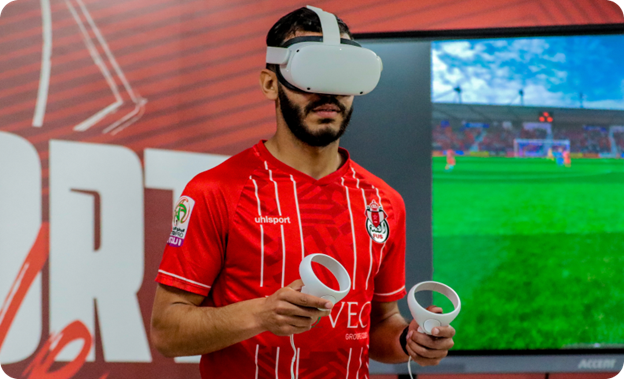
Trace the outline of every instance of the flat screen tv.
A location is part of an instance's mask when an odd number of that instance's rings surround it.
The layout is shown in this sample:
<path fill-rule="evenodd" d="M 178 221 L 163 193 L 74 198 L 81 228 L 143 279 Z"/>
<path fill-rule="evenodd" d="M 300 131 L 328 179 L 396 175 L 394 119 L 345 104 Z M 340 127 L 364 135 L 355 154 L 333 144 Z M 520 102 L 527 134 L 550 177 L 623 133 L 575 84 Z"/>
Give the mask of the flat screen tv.
<path fill-rule="evenodd" d="M 406 204 L 415 203 L 420 210 L 429 205 L 431 228 L 408 226 L 408 239 L 424 241 L 427 233 L 431 245 L 408 245 L 408 286 L 411 270 L 422 272 L 422 264 L 430 262 L 430 271 L 416 281 L 430 279 L 449 284 L 462 298 L 462 311 L 453 324 L 458 331 L 451 354 L 438 368 L 412 368 L 419 373 L 502 372 L 620 372 L 624 363 L 624 65 L 621 57 L 624 50 L 622 26 L 592 28 L 505 29 L 494 31 L 429 32 L 355 36 L 384 59 L 384 71 L 379 89 L 357 102 L 364 125 L 383 104 L 388 104 L 392 93 L 403 91 L 401 97 L 428 93 L 429 104 L 414 103 L 414 111 L 401 106 L 391 112 L 404 112 L 405 124 L 397 128 L 416 128 L 414 149 L 427 149 L 426 172 L 405 170 L 430 180 L 417 179 L 415 186 L 430 186 L 415 196 L 402 189 Z M 407 365 L 382 365 L 372 362 L 371 372 L 406 374 Z M 403 161 L 397 163 L 383 162 L 375 173 L 404 168 L 416 163 Z M 453 305 L 443 297 L 433 293 L 433 301 L 449 311 Z M 359 137 L 346 135 L 347 144 L 354 146 Z M 412 65 L 404 63 L 408 56 L 419 57 Z"/>

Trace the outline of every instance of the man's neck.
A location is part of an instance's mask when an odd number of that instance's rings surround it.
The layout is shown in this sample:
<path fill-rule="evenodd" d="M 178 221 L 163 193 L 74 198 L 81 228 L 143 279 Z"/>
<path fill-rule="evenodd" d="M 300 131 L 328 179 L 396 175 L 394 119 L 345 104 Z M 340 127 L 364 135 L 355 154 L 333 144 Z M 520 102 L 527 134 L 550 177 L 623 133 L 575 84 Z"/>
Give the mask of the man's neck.
<path fill-rule="evenodd" d="M 265 146 L 270 153 L 277 159 L 289 166 L 318 180 L 319 179 L 332 173 L 337 170 L 342 166 L 344 159 L 339 152 L 339 139 L 325 147 L 316 147 L 310 146 L 300 141 L 290 133 L 282 133 L 278 132 L 266 142 Z"/>

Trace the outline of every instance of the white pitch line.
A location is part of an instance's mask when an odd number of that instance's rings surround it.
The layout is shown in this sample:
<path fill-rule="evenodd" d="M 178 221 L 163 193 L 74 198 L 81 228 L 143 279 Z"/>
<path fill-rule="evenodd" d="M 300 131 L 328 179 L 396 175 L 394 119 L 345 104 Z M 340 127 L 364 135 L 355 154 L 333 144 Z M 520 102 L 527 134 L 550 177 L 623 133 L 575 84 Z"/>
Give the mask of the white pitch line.
<path fill-rule="evenodd" d="M 42 61 L 39 86 L 36 105 L 32 125 L 34 127 L 42 127 L 46 111 L 49 90 L 51 71 L 51 62 L 53 42 L 52 33 L 52 27 L 51 8 L 49 0 L 41 0 L 42 28 L 43 45 L 42 52 Z"/>

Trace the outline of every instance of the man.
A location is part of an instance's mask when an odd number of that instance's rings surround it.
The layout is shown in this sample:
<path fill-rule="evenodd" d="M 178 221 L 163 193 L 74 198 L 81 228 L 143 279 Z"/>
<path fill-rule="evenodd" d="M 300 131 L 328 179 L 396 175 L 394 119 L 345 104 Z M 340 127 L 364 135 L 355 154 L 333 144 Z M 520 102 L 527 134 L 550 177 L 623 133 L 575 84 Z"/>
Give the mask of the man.
<path fill-rule="evenodd" d="M 451 149 L 447 149 L 446 152 L 446 162 L 445 171 L 452 171 L 452 170 L 456 164 L 455 154 L 453 150 Z"/>
<path fill-rule="evenodd" d="M 203 354 L 200 369 L 202 378 L 300 378 L 367 377 L 369 357 L 387 363 L 407 362 L 409 356 L 421 366 L 437 365 L 453 345 L 454 330 L 451 326 L 434 328 L 434 336 L 423 335 L 415 321 L 408 325 L 399 313 L 397 301 L 405 296 L 405 216 L 403 200 L 397 192 L 352 161 L 346 150 L 339 148 L 339 140 L 348 125 L 352 110 L 353 96 L 315 94 L 284 86 L 276 74 L 278 67 L 270 65 L 260 73 L 261 89 L 267 98 L 275 102 L 277 129 L 273 137 L 231 158 L 218 167 L 200 174 L 189 183 L 175 209 L 173 230 L 157 277 L 158 284 L 152 318 L 152 339 L 156 348 L 167 357 Z M 328 254 L 341 262 L 351 276 L 352 288 L 348 295 L 337 304 L 301 292 L 298 268 L 303 257 L 314 253 Z M 278 47 L 295 37 L 324 35 L 317 14 L 309 9 L 302 8 L 282 17 L 269 32 L 266 45 Z M 348 27 L 338 19 L 341 38 L 352 39 Z"/>

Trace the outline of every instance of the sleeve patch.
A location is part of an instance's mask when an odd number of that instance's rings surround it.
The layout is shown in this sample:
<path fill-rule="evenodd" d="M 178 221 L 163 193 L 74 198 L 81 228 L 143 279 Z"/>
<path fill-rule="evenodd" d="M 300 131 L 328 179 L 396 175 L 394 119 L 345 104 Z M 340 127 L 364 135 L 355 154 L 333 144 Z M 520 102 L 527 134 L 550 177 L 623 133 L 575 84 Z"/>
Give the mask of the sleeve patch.
<path fill-rule="evenodd" d="M 192 211 L 195 204 L 195 201 L 191 198 L 187 196 L 182 196 L 176 205 L 174 209 L 172 226 L 172 230 L 168 241 L 168 245 L 174 247 L 181 247 L 183 243 L 187 233 Z"/>

